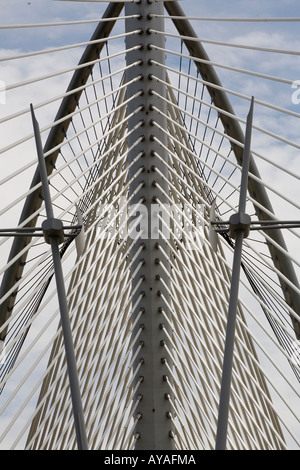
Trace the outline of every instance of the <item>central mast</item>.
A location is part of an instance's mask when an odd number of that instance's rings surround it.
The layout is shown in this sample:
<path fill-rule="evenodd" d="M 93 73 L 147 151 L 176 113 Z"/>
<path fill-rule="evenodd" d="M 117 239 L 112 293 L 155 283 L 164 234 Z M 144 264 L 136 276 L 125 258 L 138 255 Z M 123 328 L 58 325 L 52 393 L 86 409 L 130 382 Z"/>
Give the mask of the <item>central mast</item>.
<path fill-rule="evenodd" d="M 168 272 L 169 266 L 162 267 L 159 245 L 168 256 L 169 252 L 168 241 L 159 236 L 156 230 L 159 221 L 155 214 L 155 210 L 158 206 L 158 201 L 164 206 L 170 206 L 167 196 L 169 192 L 168 173 L 167 166 L 164 162 L 168 163 L 167 134 L 155 126 L 155 142 L 152 136 L 154 131 L 153 120 L 163 129 L 167 129 L 166 108 L 166 87 L 162 82 L 166 83 L 165 54 L 162 50 L 165 46 L 165 35 L 152 33 L 150 29 L 164 32 L 164 23 L 162 18 L 153 15 L 164 15 L 163 2 L 153 2 L 142 0 L 138 3 L 125 4 L 126 16 L 138 15 L 137 18 L 126 19 L 126 32 L 141 30 L 139 35 L 129 35 L 126 39 L 126 49 L 139 45 L 139 49 L 127 53 L 126 61 L 128 66 L 134 63 L 139 63 L 128 70 L 126 78 L 129 84 L 127 90 L 127 100 L 142 91 L 138 97 L 130 101 L 127 108 L 128 115 L 135 113 L 128 121 L 128 131 L 138 128 L 128 136 L 128 142 L 128 162 L 130 166 L 129 179 L 133 181 L 130 187 L 130 205 L 136 220 L 139 213 L 144 215 L 139 226 L 141 230 L 140 239 L 136 242 L 132 241 L 131 257 L 133 261 L 131 266 L 133 274 L 142 261 L 142 266 L 132 281 L 133 303 L 134 308 L 132 322 L 136 323 L 137 316 L 141 315 L 133 331 L 133 338 L 142 327 L 140 342 L 134 347 L 133 356 L 137 355 L 135 360 L 133 373 L 140 367 L 133 387 L 139 383 L 134 401 L 139 403 L 133 415 L 137 423 L 135 431 L 137 450 L 147 449 L 151 450 L 162 449 L 169 450 L 174 448 L 173 417 L 171 413 L 172 381 L 170 374 L 171 360 L 167 353 L 171 348 L 168 338 L 172 336 L 169 287 L 170 283 Z M 132 163 L 140 153 L 141 157 L 133 164 Z M 152 74 L 161 80 L 152 79 Z M 140 80 L 132 82 L 138 76 Z M 154 111 L 157 107 L 161 112 Z M 139 173 L 142 166 L 143 172 Z"/>

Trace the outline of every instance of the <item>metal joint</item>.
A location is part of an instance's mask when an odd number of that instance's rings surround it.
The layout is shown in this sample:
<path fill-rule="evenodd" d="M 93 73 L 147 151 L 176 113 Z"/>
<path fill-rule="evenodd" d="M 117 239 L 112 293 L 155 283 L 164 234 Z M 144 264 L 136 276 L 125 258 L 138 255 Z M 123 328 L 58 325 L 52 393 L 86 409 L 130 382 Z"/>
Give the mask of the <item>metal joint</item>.
<path fill-rule="evenodd" d="M 61 220 L 53 218 L 49 218 L 42 223 L 42 228 L 44 236 L 45 241 L 47 244 L 51 244 L 51 238 L 55 237 L 57 240 L 58 244 L 60 244 L 64 242 L 64 236 L 63 225 L 61 221 Z"/>
<path fill-rule="evenodd" d="M 249 215 L 244 213 L 236 213 L 231 216 L 229 222 L 230 225 L 229 230 L 229 236 L 234 239 L 236 238 L 236 233 L 242 231 L 243 233 L 243 238 L 247 238 L 249 235 L 250 231 L 251 219 Z"/>

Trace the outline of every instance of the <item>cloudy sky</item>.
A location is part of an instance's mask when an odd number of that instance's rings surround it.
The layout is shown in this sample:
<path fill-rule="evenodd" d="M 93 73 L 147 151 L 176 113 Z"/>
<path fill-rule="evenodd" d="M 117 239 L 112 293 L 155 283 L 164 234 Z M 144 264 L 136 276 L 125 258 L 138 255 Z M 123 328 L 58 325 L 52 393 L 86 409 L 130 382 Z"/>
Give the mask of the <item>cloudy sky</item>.
<path fill-rule="evenodd" d="M 292 98 L 298 91 L 292 88 L 292 83 L 300 78 L 299 55 L 280 54 L 209 44 L 204 41 L 215 41 L 277 50 L 300 51 L 300 42 L 297 22 L 276 23 L 244 22 L 193 21 L 192 24 L 203 43 L 225 87 L 241 94 L 299 113 L 300 104 L 293 103 Z M 67 87 L 72 73 L 65 74 L 21 88 L 15 85 L 30 79 L 74 67 L 82 53 L 84 47 L 78 47 L 55 53 L 49 53 L 16 60 L 12 59 L 0 62 L 0 80 L 6 84 L 6 105 L 0 106 L 0 118 L 18 111 L 28 109 L 31 102 L 35 105 L 60 95 Z M 1 22 L 4 25 L 99 19 L 106 8 L 106 3 L 45 0 L 12 0 L 8 1 L 0 0 L 1 10 Z M 0 58 L 11 58 L 22 54 L 86 41 L 90 38 L 95 27 L 95 23 L 81 25 L 48 27 L 50 28 L 0 29 Z M 277 17 L 294 18 L 300 16 L 299 5 L 296 0 L 282 1 L 262 0 L 225 2 L 218 0 L 204 2 L 189 0 L 184 0 L 180 3 L 187 16 L 223 18 L 256 18 Z M 289 148 L 289 165 L 296 170 L 299 145 L 298 120 L 282 114 L 271 112 L 265 107 L 257 106 L 255 110 L 254 123 L 283 138 L 297 143 Z M 1 146 L 5 148 L 18 139 L 22 139 L 32 131 L 30 119 L 19 119 L 18 124 L 4 123 L 1 127 Z M 256 143 L 258 152 L 267 152 L 268 156 L 282 164 L 282 154 L 279 143 L 274 141 L 270 144 L 265 134 L 258 133 Z M 43 108 L 43 112 L 38 113 L 41 129 L 53 122 L 59 100 L 52 104 Z M 19 161 L 11 151 L 4 151 L 2 157 L 4 176 L 20 165 Z M 245 119 L 250 101 L 238 99 L 232 95 L 230 97 L 237 115 Z M 279 77 L 281 81 L 262 79 L 246 73 L 238 73 L 219 66 L 219 64 L 268 76 Z M 286 189 L 290 198 L 295 200 L 298 194 L 298 189 L 287 180 Z M 27 163 L 27 153 L 25 149 L 21 160 Z M 261 162 L 261 171 L 265 170 L 265 163 Z M 266 178 L 271 174 L 266 167 Z M 167 29 L 171 27 L 168 21 Z"/>
<path fill-rule="evenodd" d="M 0 105 L 0 119 L 26 109 L 28 113 L 8 122 L 0 123 L 0 146 L 1 170 L 0 181 L 32 160 L 32 142 L 25 142 L 20 147 L 5 149 L 18 139 L 22 139 L 32 133 L 31 121 L 28 117 L 29 103 L 41 103 L 63 93 L 69 83 L 71 72 L 21 88 L 17 85 L 27 80 L 73 67 L 79 60 L 84 47 L 78 47 L 56 53 L 50 53 L 17 59 L 13 57 L 34 51 L 87 41 L 91 37 L 96 23 L 81 25 L 23 29 L 0 29 L 0 78 L 6 85 L 6 104 Z M 292 101 L 293 92 L 292 83 L 300 79 L 299 55 L 269 53 L 204 43 L 212 62 L 281 78 L 280 82 L 268 80 L 216 67 L 225 87 L 250 97 L 267 102 L 295 113 L 300 113 L 300 104 Z M 193 23 L 200 39 L 206 40 L 293 51 L 300 51 L 299 22 L 278 23 L 201 21 Z M 66 2 L 51 0 L 0 0 L 2 25 L 26 24 L 99 19 L 106 8 L 106 4 L 91 2 Z M 227 2 L 216 0 L 205 2 L 198 0 L 184 0 L 180 3 L 187 16 L 229 18 L 300 17 L 299 0 L 254 0 L 250 1 L 238 0 Z M 256 150 L 299 174 L 299 119 L 278 113 L 270 112 L 266 107 L 256 106 L 254 123 L 295 143 L 284 147 L 278 140 L 269 140 L 265 133 L 258 132 L 256 136 Z M 268 180 L 287 194 L 292 201 L 298 200 L 299 187 L 287 177 L 283 180 L 279 171 L 270 173 L 269 166 L 261 160 L 258 166 Z M 58 100 L 37 113 L 42 127 L 49 125 L 53 120 L 59 104 Z M 18 188 L 29 188 L 34 166 L 30 166 L 20 177 L 14 179 L 14 194 L 18 194 Z M 245 118 L 249 102 L 232 96 L 232 101 L 238 117 Z M 7 185 L 0 187 L 0 211 L 11 195 L 12 187 L 7 193 Z M 278 208 L 285 217 L 287 208 L 278 202 Z M 295 207 L 290 207 L 290 215 L 297 218 Z M 18 217 L 22 202 L 12 212 Z"/>
<path fill-rule="evenodd" d="M 229 42 L 276 49 L 300 50 L 300 41 L 298 31 L 298 23 L 254 23 L 214 22 L 192 22 L 201 39 Z M 62 21 L 93 19 L 99 18 L 106 7 L 104 3 L 45 0 L 12 0 L 8 1 L 1 0 L 1 24 L 17 24 Z M 0 30 L 0 57 L 36 50 L 89 40 L 95 25 L 93 23 L 80 26 L 58 26 L 54 28 L 38 28 L 11 30 Z M 222 2 L 218 0 L 207 2 L 184 0 L 180 2 L 187 16 L 216 17 L 300 17 L 299 5 L 296 0 L 282 1 L 263 0 Z M 278 56 L 261 52 L 216 46 L 205 44 L 211 60 L 216 63 L 226 63 L 233 67 L 238 67 L 284 78 L 291 82 L 300 79 L 298 56 L 281 56 L 279 61 Z M 217 69 L 225 86 L 233 87 L 244 94 L 275 103 L 280 106 L 297 111 L 291 100 L 292 92 L 290 84 L 280 85 L 260 80 L 256 80 L 252 77 L 239 75 Z M 10 61 L 5 64 L 1 63 L 0 78 L 9 84 L 28 79 L 33 75 L 47 73 L 52 70 L 59 70 L 64 62 L 72 64 L 81 56 L 78 48 L 55 55 L 55 64 L 50 54 L 20 61 Z M 64 77 L 60 77 L 60 87 L 64 85 Z M 2 108 L 0 113 L 7 111 Z"/>

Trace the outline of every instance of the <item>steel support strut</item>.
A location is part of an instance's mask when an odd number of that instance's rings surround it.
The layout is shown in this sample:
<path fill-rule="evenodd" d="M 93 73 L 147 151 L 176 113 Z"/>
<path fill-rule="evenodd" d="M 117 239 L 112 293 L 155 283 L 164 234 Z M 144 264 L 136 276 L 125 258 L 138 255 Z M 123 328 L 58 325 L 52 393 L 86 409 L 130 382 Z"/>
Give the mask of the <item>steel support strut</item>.
<path fill-rule="evenodd" d="M 31 111 L 33 123 L 40 171 L 47 218 L 43 223 L 43 227 L 45 239 L 51 246 L 58 298 L 60 310 L 60 316 L 64 341 L 65 351 L 69 380 L 73 411 L 74 421 L 78 450 L 88 450 L 88 444 L 79 382 L 75 354 L 66 295 L 62 268 L 59 250 L 59 243 L 63 241 L 63 226 L 61 221 L 54 218 L 45 162 L 41 143 L 39 127 L 35 117 L 33 108 L 31 104 Z"/>
<path fill-rule="evenodd" d="M 142 136 L 143 140 L 128 153 L 128 162 L 132 162 L 139 153 L 143 156 L 131 167 L 129 177 L 133 182 L 130 187 L 131 196 L 136 192 L 131 203 L 132 216 L 131 225 L 140 214 L 144 214 L 140 227 L 144 229 L 137 242 L 132 241 L 131 255 L 133 259 L 143 243 L 143 251 L 132 264 L 132 273 L 143 261 L 137 277 L 132 281 L 133 292 L 142 278 L 141 286 L 133 297 L 133 305 L 138 304 L 133 313 L 133 323 L 142 310 L 141 319 L 133 331 L 133 338 L 142 327 L 142 332 L 133 353 L 142 345 L 140 352 L 134 364 L 134 371 L 140 367 L 137 379 L 140 383 L 134 400 L 139 402 L 135 417 L 137 421 L 135 432 L 137 450 L 146 449 L 172 449 L 174 445 L 171 409 L 169 398 L 171 394 L 170 386 L 172 382 L 167 365 L 171 364 L 167 352 L 169 344 L 166 333 L 171 336 L 170 325 L 171 313 L 168 309 L 169 295 L 160 281 L 162 277 L 166 286 L 170 282 L 162 267 L 159 255 L 158 243 L 168 253 L 168 244 L 158 237 L 154 225 L 158 222 L 153 219 L 153 207 L 157 207 L 157 198 L 165 205 L 167 201 L 159 187 L 168 193 L 167 168 L 155 155 L 156 151 L 166 162 L 168 158 L 167 152 L 152 137 L 154 120 L 163 128 L 167 128 L 166 119 L 154 111 L 153 107 L 159 108 L 165 115 L 166 109 L 165 101 L 154 96 L 152 91 L 163 97 L 167 94 L 165 87 L 150 78 L 155 69 L 155 74 L 165 81 L 165 70 L 151 64 L 151 59 L 163 64 L 165 59 L 163 53 L 152 50 L 151 45 L 164 46 L 164 35 L 156 35 L 148 33 L 150 28 L 163 31 L 163 19 L 151 18 L 150 13 L 163 14 L 163 4 L 142 0 L 138 3 L 125 5 L 126 15 L 138 14 L 139 18 L 126 20 L 126 31 L 141 30 L 139 37 L 127 37 L 126 42 L 127 49 L 138 44 L 142 45 L 139 50 L 128 53 L 126 59 L 128 65 L 139 60 L 139 65 L 129 71 L 127 77 L 127 82 L 139 75 L 142 79 L 128 87 L 128 98 L 142 90 L 141 95 L 130 103 L 127 110 L 129 115 L 139 107 L 142 109 L 129 120 L 129 129 L 131 130 L 142 121 L 144 126 L 130 135 L 128 143 L 130 149 Z M 167 144 L 165 134 L 156 130 L 155 136 L 165 145 Z M 143 171 L 138 178 L 134 178 L 142 165 Z M 162 310 L 169 318 L 164 325 Z M 142 180 L 143 187 L 135 192 Z M 158 174 L 155 168 L 159 170 L 165 177 Z M 167 303 L 163 301 L 163 297 L 168 299 Z M 133 240 L 135 231 L 130 235 Z"/>
<path fill-rule="evenodd" d="M 225 450 L 226 447 L 230 399 L 231 382 L 233 362 L 235 337 L 235 329 L 237 313 L 241 263 L 242 259 L 242 253 L 243 239 L 248 236 L 251 219 L 249 215 L 245 213 L 250 157 L 250 153 L 253 111 L 253 100 L 252 98 L 251 107 L 247 119 L 247 123 L 243 161 L 240 195 L 238 213 L 231 216 L 231 220 L 232 234 L 235 239 L 234 257 L 233 261 L 231 285 L 228 312 L 224 354 L 220 395 L 217 432 L 216 439 L 216 450 Z"/>

